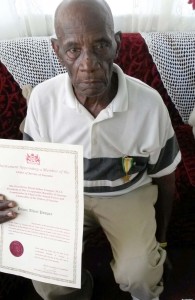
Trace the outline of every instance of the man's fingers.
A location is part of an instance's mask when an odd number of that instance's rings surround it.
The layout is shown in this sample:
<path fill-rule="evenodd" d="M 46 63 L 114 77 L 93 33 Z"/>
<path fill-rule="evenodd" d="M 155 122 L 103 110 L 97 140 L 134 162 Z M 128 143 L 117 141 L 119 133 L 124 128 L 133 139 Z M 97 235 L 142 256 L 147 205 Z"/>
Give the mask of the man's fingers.
<path fill-rule="evenodd" d="M 16 206 L 18 205 L 13 201 L 7 200 L 6 201 L 6 197 L 4 195 L 0 194 L 0 210 L 3 210 L 7 208 L 12 208 Z"/>
<path fill-rule="evenodd" d="M 13 208 L 17 206 L 16 202 L 14 201 L 7 200 L 5 196 L 1 194 L 0 195 L 0 224 L 1 224 L 5 222 L 9 221 L 13 219 L 17 216 L 17 213 L 14 211 L 10 209 Z"/>
<path fill-rule="evenodd" d="M 6 211 L 0 211 L 0 224 L 4 223 L 5 222 L 10 221 L 10 220 L 15 218 L 17 215 L 17 213 L 13 211 L 9 210 L 4 210 Z"/>
<path fill-rule="evenodd" d="M 5 199 L 7 198 L 2 194 L 0 194 L 0 224 L 1 224 L 5 222 L 9 221 L 13 219 L 17 216 L 17 213 L 9 208 L 13 208 L 17 206 L 16 202 Z"/>
<path fill-rule="evenodd" d="M 13 201 L 6 200 L 4 201 L 0 201 L 0 211 L 1 211 L 8 208 L 12 208 L 16 207 L 16 203 Z"/>
<path fill-rule="evenodd" d="M 0 201 L 5 200 L 5 196 L 1 194 L 0 195 Z"/>

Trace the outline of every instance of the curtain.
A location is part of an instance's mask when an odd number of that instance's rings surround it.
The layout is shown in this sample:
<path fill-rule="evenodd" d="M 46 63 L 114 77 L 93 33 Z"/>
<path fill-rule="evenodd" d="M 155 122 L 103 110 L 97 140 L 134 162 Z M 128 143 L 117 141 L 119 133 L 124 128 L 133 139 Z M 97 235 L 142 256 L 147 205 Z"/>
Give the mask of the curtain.
<path fill-rule="evenodd" d="M 120 30 L 123 32 L 138 32 L 143 31 L 147 32 L 152 31 L 191 31 L 195 30 L 195 12 L 190 5 L 194 0 L 181 0 L 122 0 L 118 1 L 114 0 L 106 0 L 110 6 L 114 16 L 115 26 L 116 31 Z M 4 39 L 29 36 L 46 36 L 54 34 L 53 19 L 55 9 L 61 0 L 49 1 L 51 0 L 1 0 L 0 17 L 0 39 Z"/>
<path fill-rule="evenodd" d="M 106 0 L 112 9 L 115 21 L 115 30 L 120 30 L 120 27 L 123 32 L 138 32 L 142 31 L 146 32 L 155 31 L 190 31 L 195 30 L 195 11 L 193 11 L 187 0 L 121 0 L 116 3 L 112 0 Z"/>
<path fill-rule="evenodd" d="M 46 36 L 54 34 L 53 23 L 53 15 L 57 5 L 62 1 L 60 0 L 51 1 L 49 0 L 0 0 L 0 39 L 4 39 L 20 37 L 31 36 Z"/>

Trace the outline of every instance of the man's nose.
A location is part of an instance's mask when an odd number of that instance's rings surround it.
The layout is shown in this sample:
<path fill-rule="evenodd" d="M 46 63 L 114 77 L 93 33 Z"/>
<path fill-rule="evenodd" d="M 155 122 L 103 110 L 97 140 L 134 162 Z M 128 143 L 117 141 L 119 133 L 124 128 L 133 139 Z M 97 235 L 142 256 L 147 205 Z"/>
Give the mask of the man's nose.
<path fill-rule="evenodd" d="M 80 71 L 85 72 L 92 72 L 96 71 L 99 67 L 100 65 L 98 61 L 98 59 L 95 53 L 92 53 L 94 52 L 90 50 L 86 50 L 84 51 L 83 51 L 80 57 Z"/>

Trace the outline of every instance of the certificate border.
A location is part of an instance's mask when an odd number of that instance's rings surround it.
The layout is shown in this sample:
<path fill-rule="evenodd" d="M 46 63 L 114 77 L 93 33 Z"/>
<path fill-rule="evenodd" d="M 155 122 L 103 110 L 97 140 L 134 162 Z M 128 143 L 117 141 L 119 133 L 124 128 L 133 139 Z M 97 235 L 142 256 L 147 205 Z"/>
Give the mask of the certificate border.
<path fill-rule="evenodd" d="M 75 150 L 61 149 L 62 144 L 59 144 L 60 145 L 60 149 L 54 148 L 41 147 L 35 146 L 33 147 L 25 145 L 15 145 L 11 144 L 11 145 L 0 144 L 0 148 L 7 148 L 24 150 L 28 151 L 47 152 L 55 152 L 65 154 L 74 155 L 75 166 L 74 170 L 75 176 L 75 199 L 76 204 L 75 225 L 75 240 L 74 245 L 75 245 L 74 249 L 73 270 L 73 278 L 72 280 L 68 280 L 51 276 L 45 275 L 37 275 L 37 273 L 25 271 L 21 270 L 23 269 L 16 268 L 6 267 L 2 265 L 3 249 L 2 244 L 3 246 L 3 231 L 4 227 L 2 223 L 1 226 L 1 235 L 0 256 L 0 265 L 1 269 L 9 270 L 13 270 L 19 274 L 21 271 L 21 277 L 23 273 L 24 274 L 34 275 L 38 277 L 53 280 L 55 280 L 57 284 L 57 282 L 62 282 L 72 284 L 76 284 L 77 280 L 76 276 L 77 272 L 76 273 L 77 259 L 77 246 L 78 246 L 77 242 L 78 232 L 79 200 L 79 169 L 78 167 L 79 155 L 78 151 Z M 70 145 L 73 146 L 75 145 Z"/>

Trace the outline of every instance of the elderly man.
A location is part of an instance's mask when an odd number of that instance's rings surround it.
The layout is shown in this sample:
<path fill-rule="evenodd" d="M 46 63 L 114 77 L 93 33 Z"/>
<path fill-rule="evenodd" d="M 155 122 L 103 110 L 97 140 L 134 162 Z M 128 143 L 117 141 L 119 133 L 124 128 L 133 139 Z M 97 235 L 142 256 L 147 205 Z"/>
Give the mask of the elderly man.
<path fill-rule="evenodd" d="M 59 75 L 40 84 L 32 92 L 27 115 L 24 138 L 28 140 L 84 145 L 84 198 L 85 204 L 84 239 L 89 230 L 98 226 L 102 227 L 111 245 L 113 256 L 111 264 L 115 279 L 122 290 L 131 293 L 133 299 L 147 300 L 158 299 L 163 289 L 163 267 L 166 257 L 166 252 L 163 248 L 166 243 L 166 232 L 171 212 L 172 201 L 174 193 L 174 171 L 180 160 L 180 154 L 167 110 L 162 100 L 157 92 L 145 84 L 136 79 L 124 74 L 122 70 L 113 63 L 120 48 L 120 33 L 114 33 L 113 16 L 105 0 L 70 0 L 61 2 L 56 11 L 55 18 L 55 28 L 57 38 L 52 40 L 53 47 L 60 61 L 67 68 L 67 73 Z M 92 278 L 88 271 L 82 270 L 82 289 L 74 289 L 33 281 L 34 287 L 44 300 L 73 299 L 77 300 L 92 299 Z M 3 204 L 0 222 L 5 214 Z M 15 216 L 8 216 L 4 221 Z"/>

